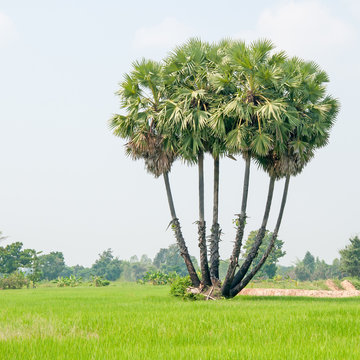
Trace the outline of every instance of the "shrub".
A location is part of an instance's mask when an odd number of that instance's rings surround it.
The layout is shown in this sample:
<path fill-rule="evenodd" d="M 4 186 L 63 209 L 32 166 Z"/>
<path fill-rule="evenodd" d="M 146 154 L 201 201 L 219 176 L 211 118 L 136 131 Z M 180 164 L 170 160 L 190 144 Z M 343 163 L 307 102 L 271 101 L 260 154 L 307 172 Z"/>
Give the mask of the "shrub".
<path fill-rule="evenodd" d="M 91 283 L 90 285 L 93 286 L 97 287 L 108 286 L 110 283 L 110 281 L 103 278 L 99 276 L 92 276 Z"/>
<path fill-rule="evenodd" d="M 160 271 L 149 271 L 143 276 L 143 280 L 137 282 L 141 284 L 148 282 L 154 285 L 164 285 L 173 283 L 178 277 L 177 273 L 175 272 L 167 273 Z"/>
<path fill-rule="evenodd" d="M 193 293 L 187 291 L 187 288 L 191 287 L 192 285 L 190 278 L 190 276 L 185 276 L 187 277 L 177 277 L 172 283 L 170 289 L 170 294 L 177 297 L 180 297 L 185 300 L 205 300 L 205 296 L 203 294 L 199 294 Z"/>
<path fill-rule="evenodd" d="M 189 275 L 185 277 L 179 277 L 172 282 L 170 289 L 170 294 L 177 297 L 181 297 L 183 298 L 187 297 L 187 293 L 186 289 L 192 285 Z"/>
<path fill-rule="evenodd" d="M 70 277 L 59 277 L 54 281 L 57 285 L 57 287 L 74 287 L 78 286 L 82 283 L 82 279 L 81 277 L 77 277 L 73 275 L 70 275 Z"/>
<path fill-rule="evenodd" d="M 3 289 L 20 289 L 24 287 L 25 286 L 29 287 L 30 283 L 30 280 L 26 277 L 24 273 L 20 271 L 16 271 L 2 278 L 0 278 L 0 288 Z"/>

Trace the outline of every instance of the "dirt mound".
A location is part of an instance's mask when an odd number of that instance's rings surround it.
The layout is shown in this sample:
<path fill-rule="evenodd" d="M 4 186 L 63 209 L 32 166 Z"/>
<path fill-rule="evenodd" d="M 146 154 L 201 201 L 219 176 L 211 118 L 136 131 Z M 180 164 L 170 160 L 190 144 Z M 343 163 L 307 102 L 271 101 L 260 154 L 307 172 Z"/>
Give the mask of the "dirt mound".
<path fill-rule="evenodd" d="M 323 297 L 321 298 L 329 297 L 338 298 L 358 296 L 360 295 L 360 291 L 351 291 L 341 290 L 337 291 L 325 290 L 315 290 L 293 289 L 256 289 L 244 288 L 240 293 L 240 295 L 265 296 L 295 296 L 318 297 Z"/>
<path fill-rule="evenodd" d="M 250 288 L 246 288 L 241 291 L 239 295 L 264 296 L 299 296 L 329 298 L 340 298 L 349 297 L 360 296 L 360 291 L 356 290 L 353 284 L 346 280 L 341 283 L 342 287 L 346 290 L 341 290 L 337 287 L 333 281 L 327 279 L 326 285 L 332 290 L 315 290 L 293 289 L 276 289 Z"/>
<path fill-rule="evenodd" d="M 350 291 L 356 291 L 356 289 L 354 285 L 349 281 L 347 280 L 345 280 L 341 282 L 341 285 L 345 290 Z"/>
<path fill-rule="evenodd" d="M 238 295 L 263 296 L 296 296 L 326 298 L 340 298 L 360 296 L 360 291 L 358 291 L 350 281 L 344 280 L 341 284 L 344 290 L 340 290 L 338 286 L 333 281 L 329 279 L 325 283 L 330 290 L 316 290 L 294 289 L 259 288 L 244 288 Z M 202 294 L 205 300 L 216 300 L 221 298 L 221 288 L 219 284 L 214 284 L 216 285 L 206 288 L 200 288 L 188 287 L 187 292 L 194 294 Z"/>
<path fill-rule="evenodd" d="M 327 287 L 331 290 L 335 291 L 339 291 L 340 289 L 332 280 L 328 279 L 325 283 Z"/>

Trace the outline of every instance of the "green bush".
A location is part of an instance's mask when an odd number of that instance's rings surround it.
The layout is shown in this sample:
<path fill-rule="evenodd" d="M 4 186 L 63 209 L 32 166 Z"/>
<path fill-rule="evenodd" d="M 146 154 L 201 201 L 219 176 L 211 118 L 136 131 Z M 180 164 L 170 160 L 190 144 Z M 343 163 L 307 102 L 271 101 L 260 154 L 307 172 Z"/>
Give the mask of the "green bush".
<path fill-rule="evenodd" d="M 82 283 L 82 279 L 81 277 L 77 277 L 73 275 L 70 275 L 70 277 L 58 277 L 54 282 L 56 283 L 57 287 L 74 287 L 78 286 Z"/>
<path fill-rule="evenodd" d="M 181 297 L 182 299 L 189 300 L 201 300 L 205 299 L 204 295 L 200 294 L 196 294 L 190 293 L 185 290 L 192 285 L 189 275 L 185 277 L 178 277 L 172 282 L 170 290 L 170 294 L 177 297 Z"/>
<path fill-rule="evenodd" d="M 0 278 L 0 288 L 3 289 L 20 289 L 24 287 L 25 286 L 29 287 L 30 283 L 30 280 L 26 277 L 24 273 L 20 271 L 16 271 L 2 278 Z"/>
<path fill-rule="evenodd" d="M 91 283 L 90 285 L 93 286 L 97 287 L 108 286 L 110 283 L 110 281 L 103 278 L 99 276 L 92 276 Z"/>
<path fill-rule="evenodd" d="M 178 278 L 178 274 L 175 272 L 167 273 L 160 271 L 148 271 L 138 283 L 143 284 L 147 282 L 152 284 L 155 285 L 162 285 L 171 284 Z"/>

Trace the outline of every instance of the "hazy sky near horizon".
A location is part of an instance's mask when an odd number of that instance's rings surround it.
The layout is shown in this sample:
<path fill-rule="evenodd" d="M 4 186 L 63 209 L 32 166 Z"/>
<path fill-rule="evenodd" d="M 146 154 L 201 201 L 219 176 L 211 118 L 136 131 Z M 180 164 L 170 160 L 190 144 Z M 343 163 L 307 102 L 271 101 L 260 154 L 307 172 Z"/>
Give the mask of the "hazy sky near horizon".
<path fill-rule="evenodd" d="M 258 1 L 253 4 L 242 1 L 149 1 L 126 2 L 116 1 L 0 0 L 0 229 L 8 238 L 2 245 L 17 241 L 23 242 L 25 247 L 45 251 L 63 251 L 67 264 L 91 265 L 102 250 L 110 248 L 122 259 L 144 254 L 153 257 L 159 249 L 175 242 L 171 230 L 166 231 L 170 218 L 163 179 L 155 179 L 145 172 L 143 163 L 131 161 L 124 154 L 124 142 L 111 134 L 107 123 L 112 114 L 120 111 L 118 99 L 114 94 L 123 75 L 130 70 L 133 61 L 142 57 L 160 60 L 175 46 L 194 36 L 211 42 L 227 37 L 249 40 L 266 37 L 289 54 L 316 61 L 330 76 L 329 92 L 341 101 L 341 109 L 328 146 L 317 153 L 315 158 L 299 176 L 291 180 L 287 206 L 279 236 L 284 241 L 287 254 L 281 263 L 289 265 L 308 251 L 330 262 L 347 243 L 350 236 L 360 233 L 359 146 L 360 123 L 355 106 L 358 102 L 360 71 L 359 65 L 360 3 L 354 0 L 326 1 Z M 175 204 L 191 253 L 197 256 L 197 173 L 196 168 L 177 162 L 170 175 Z M 243 161 L 221 160 L 220 221 L 224 233 L 221 248 L 222 259 L 230 255 L 235 232 L 231 221 L 240 210 L 243 170 Z M 251 174 L 248 211 L 248 231 L 259 228 L 264 208 L 269 178 L 253 166 Z M 211 227 L 212 191 L 212 161 L 207 157 L 205 177 L 207 222 Z M 279 182 L 276 189 L 269 229 L 274 227 L 279 206 L 283 182 Z"/>

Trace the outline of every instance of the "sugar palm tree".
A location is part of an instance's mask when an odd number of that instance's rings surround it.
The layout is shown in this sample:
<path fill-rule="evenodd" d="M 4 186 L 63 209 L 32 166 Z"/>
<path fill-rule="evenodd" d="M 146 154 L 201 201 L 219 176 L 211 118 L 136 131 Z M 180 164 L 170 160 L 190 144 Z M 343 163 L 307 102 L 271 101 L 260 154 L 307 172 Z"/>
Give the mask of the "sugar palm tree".
<path fill-rule="evenodd" d="M 197 163 L 198 167 L 199 191 L 199 211 L 198 230 L 200 254 L 200 263 L 203 285 L 209 287 L 212 283 L 211 278 L 218 278 L 218 239 L 220 231 L 218 221 L 218 192 L 219 170 L 219 156 L 221 155 L 222 145 L 221 139 L 216 139 L 210 131 L 208 124 L 212 104 L 214 100 L 209 81 L 209 75 L 214 67 L 218 57 L 215 47 L 196 39 L 191 39 L 184 45 L 176 49 L 166 60 L 166 69 L 172 94 L 166 106 L 165 117 L 167 123 L 178 136 L 181 145 L 179 155 L 190 164 Z M 212 275 L 211 276 L 208 262 L 206 238 L 206 226 L 204 214 L 204 152 L 211 152 L 214 158 L 214 203 L 211 247 L 210 251 L 212 264 Z"/>
<path fill-rule="evenodd" d="M 306 165 L 313 157 L 316 149 L 327 144 L 331 128 L 337 115 L 339 106 L 337 100 L 325 95 L 326 90 L 324 84 L 328 79 L 326 74 L 315 64 L 293 58 L 283 63 L 283 80 L 280 84 L 279 92 L 283 94 L 284 106 L 282 115 L 283 125 L 287 130 L 285 139 L 284 132 L 279 132 L 274 126 L 274 147 L 267 156 L 257 158 L 258 163 L 269 175 L 271 180 L 286 177 L 279 214 L 270 244 L 260 260 L 246 276 L 249 267 L 256 256 L 263 239 L 268 215 L 265 211 L 263 222 L 253 247 L 233 280 L 230 296 L 234 296 L 245 287 L 265 262 L 273 247 L 280 227 L 285 206 L 289 186 L 290 176 L 295 176 L 301 172 Z"/>
<path fill-rule="evenodd" d="M 144 61 L 134 64 L 134 69 L 123 81 L 119 93 L 126 115 L 115 115 L 111 122 L 115 134 L 127 140 L 127 153 L 135 159 L 144 158 L 147 170 L 156 176 L 163 176 L 168 198 L 174 232 L 194 286 L 199 286 L 200 282 L 191 262 L 176 214 L 168 174 L 175 159 L 180 158 L 190 164 L 198 164 L 199 190 L 199 215 L 198 226 L 202 287 L 218 283 L 219 246 L 220 228 L 218 222 L 219 196 L 219 159 L 226 155 L 233 157 L 240 154 L 245 159 L 245 166 L 241 210 L 236 219 L 236 236 L 228 270 L 221 290 L 224 297 L 234 297 L 251 279 L 267 259 L 278 233 L 283 215 L 290 178 L 298 174 L 311 159 L 317 149 L 327 144 L 329 133 L 338 110 L 338 102 L 326 94 L 327 75 L 316 64 L 295 58 L 288 59 L 283 52 L 272 54 L 274 45 L 269 40 L 259 40 L 247 46 L 244 42 L 225 40 L 214 46 L 192 38 L 188 43 L 175 49 L 165 60 L 165 66 L 155 62 Z M 255 162 L 269 174 L 269 187 L 263 219 L 253 246 L 237 272 L 240 253 L 245 226 L 251 162 Z M 204 212 L 204 153 L 210 153 L 214 160 L 214 184 L 213 217 L 210 240 L 210 269 L 208 261 Z M 276 180 L 286 177 L 281 206 L 273 237 L 261 260 L 249 271 L 262 243 L 266 229 Z"/>
<path fill-rule="evenodd" d="M 216 69 L 213 79 L 213 84 L 223 96 L 221 101 L 211 120 L 211 125 L 215 133 L 226 138 L 227 152 L 234 154 L 240 153 L 245 161 L 245 170 L 243 186 L 243 194 L 241 208 L 241 213 L 237 216 L 236 223 L 237 228 L 234 246 L 228 270 L 222 288 L 223 295 L 228 296 L 238 262 L 246 220 L 246 211 L 250 172 L 251 157 L 256 156 L 263 156 L 269 152 L 272 146 L 272 140 L 268 133 L 268 116 L 274 116 L 280 111 L 281 103 L 274 95 L 273 87 L 278 78 L 278 70 L 277 65 L 283 61 L 285 57 L 282 53 L 270 56 L 270 52 L 273 48 L 273 44 L 265 39 L 252 43 L 249 47 L 243 42 L 227 42 L 227 55 L 222 63 Z"/>
<path fill-rule="evenodd" d="M 193 286 L 199 287 L 200 282 L 192 262 L 185 242 L 182 233 L 179 221 L 176 214 L 168 175 L 171 169 L 172 164 L 176 157 L 176 140 L 171 134 L 161 133 L 158 127 L 158 119 L 163 103 L 166 98 L 162 65 L 156 62 L 147 60 L 134 63 L 133 70 L 130 75 L 126 75 L 124 80 L 120 85 L 119 95 L 121 100 L 121 105 L 126 111 L 126 115 L 116 115 L 111 119 L 110 124 L 114 134 L 127 140 L 126 151 L 133 159 L 144 159 L 147 171 L 151 173 L 156 177 L 163 176 L 165 184 L 170 211 L 172 218 L 171 225 L 175 235 L 180 252 L 186 264 Z"/>
<path fill-rule="evenodd" d="M 234 85 L 229 79 L 227 60 L 228 52 L 232 42 L 231 40 L 222 40 L 218 45 L 213 44 L 212 61 L 213 66 L 212 71 L 208 77 L 209 86 L 213 94 L 212 101 L 212 107 L 210 110 L 211 116 L 209 125 L 212 136 L 211 152 L 213 157 L 214 166 L 213 197 L 213 219 L 210 238 L 210 274 L 213 285 L 219 285 L 219 265 L 220 261 L 219 246 L 221 231 L 218 221 L 219 205 L 219 184 L 220 162 L 220 158 L 225 155 L 236 160 L 228 151 L 226 144 L 226 139 L 223 132 L 215 132 L 211 127 L 212 119 L 222 115 L 219 110 L 224 102 L 224 98 L 227 98 L 234 90 Z M 218 68 L 222 69 L 223 73 L 226 73 L 227 78 L 220 78 Z"/>

